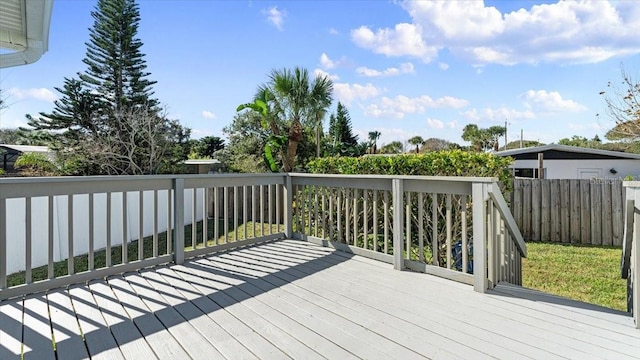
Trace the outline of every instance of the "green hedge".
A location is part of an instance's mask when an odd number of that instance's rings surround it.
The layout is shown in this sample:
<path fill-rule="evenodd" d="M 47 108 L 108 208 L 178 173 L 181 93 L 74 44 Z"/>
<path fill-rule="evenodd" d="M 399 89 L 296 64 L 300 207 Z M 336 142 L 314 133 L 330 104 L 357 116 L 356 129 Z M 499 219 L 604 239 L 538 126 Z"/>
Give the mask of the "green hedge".
<path fill-rule="evenodd" d="M 332 157 L 315 159 L 308 164 L 309 171 L 313 173 L 332 174 L 368 174 L 401 175 L 446 176 L 496 177 L 509 189 L 512 176 L 508 167 L 514 159 L 507 157 L 499 157 L 489 153 L 469 152 L 458 150 L 444 150 L 446 151 L 431 152 L 423 154 L 412 154 L 389 156 L 381 156 L 375 155 L 356 158 L 350 157 Z"/>

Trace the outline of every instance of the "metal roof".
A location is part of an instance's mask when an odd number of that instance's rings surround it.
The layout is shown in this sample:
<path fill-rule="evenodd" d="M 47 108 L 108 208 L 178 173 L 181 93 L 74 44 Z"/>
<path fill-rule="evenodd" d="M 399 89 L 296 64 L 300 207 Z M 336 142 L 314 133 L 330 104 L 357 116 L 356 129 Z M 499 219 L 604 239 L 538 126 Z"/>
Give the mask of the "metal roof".
<path fill-rule="evenodd" d="M 579 147 L 556 144 L 551 144 L 540 146 L 523 148 L 500 151 L 493 153 L 498 156 L 511 156 L 529 153 L 538 153 L 550 150 L 578 153 L 602 155 L 615 157 L 629 159 L 640 159 L 640 154 L 636 154 L 605 150 Z"/>
<path fill-rule="evenodd" d="M 21 152 L 22 153 L 30 153 L 34 152 L 41 153 L 49 153 L 52 151 L 46 146 L 40 146 L 20 145 L 0 144 L 0 148 L 5 148 Z"/>
<path fill-rule="evenodd" d="M 53 0 L 0 0 L 0 49 L 4 49 L 0 55 L 0 68 L 22 65 L 35 62 L 48 50 L 49 30 L 53 4 Z"/>

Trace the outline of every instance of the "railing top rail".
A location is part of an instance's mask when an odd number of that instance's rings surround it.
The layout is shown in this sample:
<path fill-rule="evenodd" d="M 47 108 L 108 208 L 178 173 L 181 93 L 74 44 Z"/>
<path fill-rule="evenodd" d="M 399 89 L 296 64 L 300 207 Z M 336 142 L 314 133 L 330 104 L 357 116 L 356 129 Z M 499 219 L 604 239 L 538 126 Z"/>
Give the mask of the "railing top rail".
<path fill-rule="evenodd" d="M 493 177 L 473 177 L 451 176 L 429 176 L 407 175 L 376 175 L 378 174 L 363 175 L 327 174 L 292 173 L 287 174 L 292 177 L 323 178 L 345 178 L 345 177 L 353 179 L 386 179 L 390 180 L 395 179 L 420 180 L 433 181 L 471 182 L 490 183 L 497 182 L 499 178 Z"/>
<path fill-rule="evenodd" d="M 284 173 L 228 173 L 226 174 L 183 174 L 161 175 L 105 175 L 83 176 L 62 176 L 40 177 L 8 177 L 0 178 L 0 184 L 13 184 L 36 183 L 44 184 L 62 182 L 98 182 L 107 180 L 120 181 L 134 181 L 157 180 L 169 180 L 177 178 L 190 179 L 213 178 L 253 178 L 257 177 L 274 178 L 279 178 L 287 174 Z"/>
<path fill-rule="evenodd" d="M 284 182 L 285 174 L 186 174 L 184 175 L 155 175 L 121 176 L 53 177 L 7 178 L 0 179 L 0 199 L 57 195 L 86 194 L 112 192 L 159 190 L 171 189 L 173 180 L 182 178 L 191 187 L 203 184 L 213 187 L 218 186 L 238 186 L 255 184 L 274 183 L 280 184 Z"/>
<path fill-rule="evenodd" d="M 503 196 L 497 183 L 493 183 L 488 189 L 489 195 L 493 201 L 494 204 L 502 216 L 509 231 L 511 233 L 515 243 L 522 257 L 527 257 L 527 249 L 526 244 L 520 231 Z"/>

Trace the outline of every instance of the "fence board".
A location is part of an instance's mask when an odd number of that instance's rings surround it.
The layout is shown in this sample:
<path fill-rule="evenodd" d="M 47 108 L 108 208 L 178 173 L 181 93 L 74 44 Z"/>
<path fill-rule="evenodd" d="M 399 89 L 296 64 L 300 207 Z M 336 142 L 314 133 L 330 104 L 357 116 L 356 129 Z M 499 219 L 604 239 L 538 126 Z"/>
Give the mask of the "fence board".
<path fill-rule="evenodd" d="M 590 236 L 591 244 L 594 245 L 602 244 L 602 214 L 601 193 L 602 185 L 594 182 L 590 182 L 590 211 L 591 209 L 590 220 L 591 229 Z"/>
<path fill-rule="evenodd" d="M 590 244 L 591 219 L 590 200 L 590 184 L 589 180 L 580 180 L 580 198 L 581 226 L 581 244 Z"/>
<path fill-rule="evenodd" d="M 570 243 L 577 243 L 610 246 L 621 246 L 623 227 L 622 220 L 623 192 L 622 181 L 609 179 L 605 181 L 568 179 L 515 179 L 511 196 L 512 213 L 526 241 L 544 241 Z"/>
<path fill-rule="evenodd" d="M 531 181 L 526 181 L 523 183 L 522 192 L 523 201 L 522 214 L 523 217 L 522 222 L 523 226 L 522 231 L 525 239 L 531 239 L 532 235 L 531 234 L 531 189 L 532 185 Z"/>
<path fill-rule="evenodd" d="M 611 193 L 612 219 L 621 219 L 621 221 L 612 221 L 612 245 L 618 247 L 622 246 L 622 239 L 624 226 L 623 222 L 623 218 L 624 190 L 620 181 L 612 182 Z"/>
<path fill-rule="evenodd" d="M 603 182 L 601 187 L 602 191 L 601 197 L 602 207 L 602 245 L 611 246 L 613 242 L 612 239 L 612 221 L 607 221 L 607 219 L 612 219 L 612 198 L 611 200 L 612 192 L 611 194 L 612 189 L 610 182 Z"/>
<path fill-rule="evenodd" d="M 570 218 L 570 229 L 571 243 L 581 243 L 581 221 L 580 210 L 581 206 L 580 185 L 580 180 L 570 180 L 570 203 L 571 207 Z"/>
<path fill-rule="evenodd" d="M 558 180 L 560 187 L 560 221 L 558 225 L 560 233 L 560 242 L 567 243 L 571 242 L 570 231 L 571 218 L 570 183 L 569 181 L 564 181 Z"/>
<path fill-rule="evenodd" d="M 551 233 L 548 242 L 551 239 L 561 239 L 560 234 L 560 211 L 561 207 L 560 182 L 558 179 L 550 180 L 550 199 L 551 203 L 550 208 L 550 229 Z"/>
<path fill-rule="evenodd" d="M 535 241 L 540 241 L 541 237 L 540 235 L 541 225 L 541 200 L 542 196 L 541 191 L 541 180 L 533 180 L 531 190 L 531 239 Z"/>
<path fill-rule="evenodd" d="M 541 197 L 540 210 L 540 217 L 541 221 L 540 226 L 540 240 L 546 242 L 550 241 L 551 235 L 551 213 L 552 215 L 550 204 L 551 206 L 551 196 L 550 181 L 538 181 L 540 184 Z"/>

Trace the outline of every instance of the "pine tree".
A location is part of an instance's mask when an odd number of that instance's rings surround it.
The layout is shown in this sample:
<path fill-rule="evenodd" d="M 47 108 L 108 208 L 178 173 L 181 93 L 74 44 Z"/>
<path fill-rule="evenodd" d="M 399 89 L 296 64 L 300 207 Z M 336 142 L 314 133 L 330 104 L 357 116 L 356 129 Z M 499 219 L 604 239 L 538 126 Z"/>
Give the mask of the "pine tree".
<path fill-rule="evenodd" d="M 80 79 L 87 83 L 92 91 L 98 94 L 111 105 L 115 113 L 122 111 L 125 106 L 145 105 L 152 109 L 158 104 L 157 100 L 151 98 L 153 92 L 151 88 L 156 82 L 145 78 L 151 74 L 145 71 L 147 66 L 141 51 L 142 41 L 136 37 L 140 19 L 139 10 L 134 0 L 98 0 L 95 11 L 91 13 L 95 23 L 90 30 L 90 41 L 85 44 L 87 48 L 86 57 L 82 60 L 88 67 L 84 74 L 80 74 Z"/>
<path fill-rule="evenodd" d="M 336 146 L 340 148 L 339 153 L 343 154 L 346 150 L 346 149 L 354 147 L 358 145 L 358 137 L 353 134 L 350 116 L 348 110 L 339 101 L 338 103 L 335 115 L 332 114 L 330 118 L 330 136 L 335 147 Z"/>
<path fill-rule="evenodd" d="M 107 174 L 113 175 L 132 174 L 150 174 L 173 170 L 175 164 L 186 158 L 185 147 L 190 132 L 176 121 L 168 119 L 161 111 L 158 100 L 152 98 L 152 86 L 155 82 L 147 79 L 146 64 L 141 48 L 142 42 L 136 37 L 140 19 L 138 7 L 134 0 L 98 0 L 95 10 L 91 13 L 95 22 L 90 30 L 90 40 L 86 43 L 87 51 L 83 61 L 88 68 L 76 78 L 65 78 L 64 87 L 55 89 L 62 94 L 51 114 L 41 113 L 38 118 L 29 118 L 29 125 L 36 130 L 50 131 L 52 148 L 58 150 L 58 157 L 70 166 L 67 173 L 84 175 Z"/>

